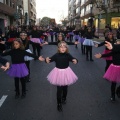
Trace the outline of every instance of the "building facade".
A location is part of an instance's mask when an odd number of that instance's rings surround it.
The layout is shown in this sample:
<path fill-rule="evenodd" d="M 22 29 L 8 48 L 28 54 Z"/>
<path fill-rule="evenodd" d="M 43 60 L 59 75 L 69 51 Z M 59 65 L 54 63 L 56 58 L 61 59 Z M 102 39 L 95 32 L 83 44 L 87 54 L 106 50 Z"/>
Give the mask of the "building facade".
<path fill-rule="evenodd" d="M 96 27 L 96 28 L 103 29 L 104 29 L 107 24 L 109 24 L 113 29 L 116 28 L 114 29 L 118 28 L 118 27 L 120 24 L 120 1 L 118 0 L 105 0 L 105 2 L 103 2 L 100 4 L 98 5 L 96 2 L 93 9 L 94 13 L 94 23 Z"/>
<path fill-rule="evenodd" d="M 7 28 L 8 26 L 21 24 L 22 19 L 24 19 L 23 15 L 22 17 L 23 11 L 23 0 L 0 0 L 0 27 L 2 30 L 3 32 L 6 26 Z"/>
<path fill-rule="evenodd" d="M 25 0 L 23 1 L 24 9 L 25 23 L 27 25 L 35 25 L 36 21 L 36 0 Z"/>
<path fill-rule="evenodd" d="M 0 0 L 0 27 L 2 30 L 3 32 L 4 30 L 4 28 L 13 24 L 14 24 L 15 20 L 14 19 L 14 14 L 16 9 L 14 8 L 16 8 L 15 3 L 14 5 L 15 1 L 14 2 L 14 4 L 12 0 Z"/>
<path fill-rule="evenodd" d="M 95 25 L 97 28 L 104 29 L 106 24 L 112 25 L 110 26 L 113 28 L 118 28 L 118 27 L 120 24 L 120 0 L 68 0 L 68 11 L 69 25 L 73 25 L 80 26 L 80 27 L 84 25 L 86 25 L 90 26 Z"/>
<path fill-rule="evenodd" d="M 68 13 L 69 19 L 71 22 L 68 24 L 73 25 L 81 26 L 84 25 L 91 25 L 93 21 L 92 20 L 93 16 L 92 9 L 92 0 L 69 0 L 68 3 L 68 11 L 69 15 Z"/>

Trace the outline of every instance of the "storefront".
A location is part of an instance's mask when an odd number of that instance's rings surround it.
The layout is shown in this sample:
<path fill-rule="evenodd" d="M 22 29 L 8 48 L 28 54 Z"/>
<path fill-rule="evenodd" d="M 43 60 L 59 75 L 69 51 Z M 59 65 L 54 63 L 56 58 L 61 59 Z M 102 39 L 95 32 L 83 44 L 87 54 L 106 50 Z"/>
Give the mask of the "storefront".
<path fill-rule="evenodd" d="M 88 19 L 83 19 L 85 20 L 81 20 L 81 26 L 88 25 Z"/>
<path fill-rule="evenodd" d="M 107 18 L 105 14 L 103 14 L 99 15 L 101 16 L 97 15 L 95 17 L 96 21 L 95 19 L 95 24 L 96 28 L 103 29 L 105 28 L 106 24 L 112 25 L 110 26 L 113 28 L 118 28 L 118 25 L 120 25 L 120 14 L 118 13 L 108 13 L 107 16 Z M 106 19 L 107 19 L 107 20 L 106 21 Z"/>
<path fill-rule="evenodd" d="M 112 17 L 111 20 L 111 27 L 114 28 L 118 28 L 118 27 L 120 24 L 120 17 Z"/>

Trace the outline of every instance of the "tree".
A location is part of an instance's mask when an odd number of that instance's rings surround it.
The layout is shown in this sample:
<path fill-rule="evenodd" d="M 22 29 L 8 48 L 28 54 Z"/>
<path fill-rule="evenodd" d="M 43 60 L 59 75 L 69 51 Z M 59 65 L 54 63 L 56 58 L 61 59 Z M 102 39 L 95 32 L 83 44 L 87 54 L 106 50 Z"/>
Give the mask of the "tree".
<path fill-rule="evenodd" d="M 61 20 L 61 21 L 64 27 L 65 26 L 66 26 L 68 22 L 68 20 L 66 19 L 65 19 Z"/>
<path fill-rule="evenodd" d="M 51 18 L 47 17 L 43 17 L 41 20 L 41 26 L 43 26 L 47 27 L 50 23 Z"/>
<path fill-rule="evenodd" d="M 109 0 L 92 0 L 92 2 L 96 7 L 97 8 L 98 8 L 100 13 L 103 12 L 105 13 L 106 19 L 106 25 L 108 22 L 108 14 L 111 9 L 111 1 Z"/>

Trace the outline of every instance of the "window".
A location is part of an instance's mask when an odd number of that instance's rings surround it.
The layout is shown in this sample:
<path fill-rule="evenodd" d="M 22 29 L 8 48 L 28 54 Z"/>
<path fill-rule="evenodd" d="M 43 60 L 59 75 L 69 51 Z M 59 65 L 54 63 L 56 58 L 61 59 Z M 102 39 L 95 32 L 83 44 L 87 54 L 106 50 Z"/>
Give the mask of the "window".
<path fill-rule="evenodd" d="M 1 0 L 0 1 L 2 3 L 5 1 Z"/>
<path fill-rule="evenodd" d="M 85 11 L 84 7 L 81 11 L 81 17 L 84 16 Z"/>
<path fill-rule="evenodd" d="M 6 0 L 6 4 L 9 5 L 9 0 Z"/>

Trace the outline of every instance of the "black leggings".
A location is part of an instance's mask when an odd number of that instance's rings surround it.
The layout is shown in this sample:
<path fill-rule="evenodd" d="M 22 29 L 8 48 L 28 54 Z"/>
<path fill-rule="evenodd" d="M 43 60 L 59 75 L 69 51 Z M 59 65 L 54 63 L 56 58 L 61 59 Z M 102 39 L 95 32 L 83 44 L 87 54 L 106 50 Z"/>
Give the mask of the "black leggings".
<path fill-rule="evenodd" d="M 82 42 L 81 44 L 81 48 L 82 54 L 85 54 L 85 44 L 84 46 Z"/>
<path fill-rule="evenodd" d="M 15 89 L 16 93 L 20 93 L 19 84 L 19 80 L 21 83 L 22 89 L 22 93 L 26 93 L 26 82 L 25 77 L 19 78 L 15 77 L 14 79 L 15 83 Z"/>
<path fill-rule="evenodd" d="M 111 85 L 111 97 L 115 97 L 116 86 L 116 82 L 112 82 Z M 109 67 L 112 63 L 114 61 L 110 60 L 106 60 L 106 64 L 105 71 L 106 72 Z"/>
<path fill-rule="evenodd" d="M 106 64 L 105 71 L 106 72 L 109 67 L 113 62 L 112 60 L 106 60 Z"/>
<path fill-rule="evenodd" d="M 53 38 L 54 38 L 52 34 L 51 36 L 51 42 L 53 42 Z"/>
<path fill-rule="evenodd" d="M 28 69 L 29 75 L 30 77 L 30 61 L 25 61 L 25 63 Z"/>
<path fill-rule="evenodd" d="M 92 46 L 86 46 L 86 59 L 89 59 L 89 56 L 91 61 L 92 59 Z"/>
<path fill-rule="evenodd" d="M 36 55 L 40 56 L 41 48 L 40 44 L 38 43 L 32 43 L 33 51 L 34 54 Z M 36 50 L 37 50 L 37 54 L 36 54 Z"/>
<path fill-rule="evenodd" d="M 57 103 L 60 104 L 61 104 L 62 100 L 61 102 L 62 99 L 66 100 L 68 88 L 68 86 L 57 86 Z"/>
<path fill-rule="evenodd" d="M 116 84 L 117 83 L 113 82 L 111 84 L 111 96 L 114 97 L 115 97 L 116 88 Z"/>

